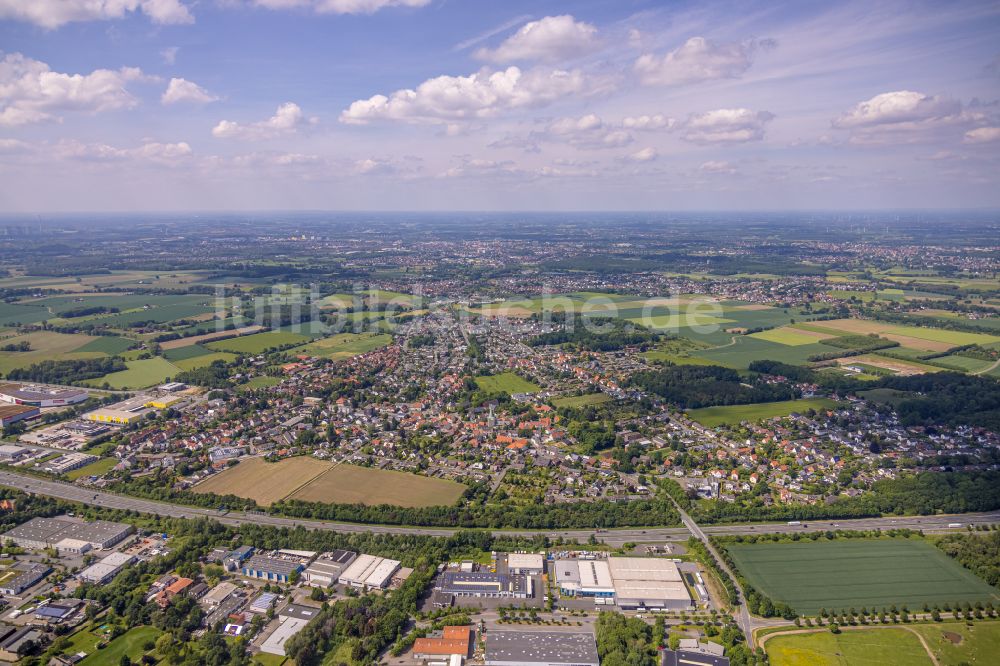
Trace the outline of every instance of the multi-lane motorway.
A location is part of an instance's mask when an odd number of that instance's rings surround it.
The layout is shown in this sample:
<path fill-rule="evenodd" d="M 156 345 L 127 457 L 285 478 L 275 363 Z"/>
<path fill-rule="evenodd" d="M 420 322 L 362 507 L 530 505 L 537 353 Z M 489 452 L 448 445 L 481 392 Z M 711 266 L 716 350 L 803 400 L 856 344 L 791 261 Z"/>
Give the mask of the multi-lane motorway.
<path fill-rule="evenodd" d="M 43 479 L 0 469 L 0 485 L 79 503 L 118 509 L 129 509 L 143 513 L 182 518 L 208 517 L 229 525 L 262 524 L 283 527 L 303 526 L 312 529 L 322 529 L 343 532 L 368 532 L 394 534 L 418 534 L 432 536 L 449 536 L 456 530 L 448 528 L 429 528 L 373 525 L 290 518 L 238 511 L 220 512 L 215 510 L 174 504 L 120 495 L 77 486 L 68 483 Z M 807 521 L 800 525 L 776 524 L 745 524 L 701 527 L 706 535 L 747 534 L 766 532 L 802 532 L 835 529 L 877 529 L 906 528 L 928 532 L 954 531 L 950 524 L 960 523 L 962 527 L 995 524 L 1000 524 L 1000 511 L 985 513 L 934 516 Z M 509 536 L 532 536 L 542 533 L 553 538 L 586 540 L 592 535 L 610 545 L 676 540 L 685 540 L 692 534 L 687 527 L 599 530 L 587 529 L 537 531 L 527 530 L 494 530 L 494 534 Z"/>

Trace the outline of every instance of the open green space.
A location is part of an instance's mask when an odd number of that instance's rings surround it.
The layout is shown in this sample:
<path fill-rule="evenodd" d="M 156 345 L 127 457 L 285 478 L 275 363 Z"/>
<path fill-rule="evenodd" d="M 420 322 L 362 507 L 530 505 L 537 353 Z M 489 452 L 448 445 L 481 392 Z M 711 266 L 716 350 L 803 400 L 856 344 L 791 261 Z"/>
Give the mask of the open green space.
<path fill-rule="evenodd" d="M 804 412 L 809 409 L 821 410 L 834 408 L 838 405 L 836 401 L 824 398 L 810 398 L 805 399 L 765 403 L 758 403 L 743 405 L 715 406 L 691 410 L 687 412 L 687 416 L 707 427 L 714 427 L 725 424 L 733 424 L 745 421 L 754 421 Z"/>
<path fill-rule="evenodd" d="M 50 331 L 34 331 L 30 333 L 5 338 L 1 341 L 4 345 L 28 343 L 31 351 L 0 352 L 0 372 L 6 373 L 15 368 L 25 368 L 33 364 L 48 360 L 60 360 L 98 358 L 106 356 L 104 352 L 81 352 L 80 348 L 96 339 L 92 336 L 76 334 L 67 334 Z"/>
<path fill-rule="evenodd" d="M 947 623 L 916 625 L 912 628 L 923 637 L 942 666 L 959 666 L 964 663 L 971 664 L 994 664 L 1000 657 L 1000 622 L 977 622 L 971 625 L 964 623 Z"/>
<path fill-rule="evenodd" d="M 766 330 L 751 334 L 751 337 L 776 343 L 789 346 L 795 346 L 816 344 L 817 340 L 816 335 L 810 335 L 806 333 L 798 332 L 793 329 L 785 327 Z"/>
<path fill-rule="evenodd" d="M 119 390 L 145 388 L 164 382 L 176 375 L 181 370 L 163 357 L 155 357 L 147 359 L 126 361 L 127 370 L 112 373 L 86 382 L 90 386 L 103 387 L 106 383 L 110 388 Z"/>
<path fill-rule="evenodd" d="M 715 348 L 694 352 L 695 356 L 707 359 L 716 364 L 739 369 L 746 369 L 751 362 L 759 360 L 772 360 L 801 365 L 808 364 L 810 356 L 830 352 L 830 347 L 821 344 L 817 341 L 813 344 L 804 344 L 792 346 L 748 336 L 737 335 L 729 337 L 731 343 Z"/>
<path fill-rule="evenodd" d="M 214 351 L 226 351 L 235 353 L 258 354 L 270 349 L 305 343 L 312 339 L 308 336 L 295 333 L 278 331 L 270 331 L 240 337 L 227 339 L 208 343 L 203 346 Z"/>
<path fill-rule="evenodd" d="M 282 382 L 282 377 L 276 377 L 264 375 L 252 378 L 240 386 L 245 388 L 252 389 L 264 388 L 278 385 Z"/>
<path fill-rule="evenodd" d="M 577 408 L 591 405 L 600 404 L 610 401 L 611 397 L 604 393 L 595 393 L 578 396 L 574 396 L 559 398 L 552 400 L 553 406 L 558 407 Z"/>
<path fill-rule="evenodd" d="M 96 352 L 106 354 L 110 356 L 118 355 L 129 349 L 132 345 L 137 344 L 135 340 L 119 336 L 106 336 L 102 335 L 95 338 L 77 349 L 76 352 Z"/>
<path fill-rule="evenodd" d="M 788 604 L 799 613 L 816 615 L 821 609 L 838 610 L 887 607 L 892 605 L 907 606 L 913 611 L 921 609 L 924 603 L 935 604 L 1000 600 L 1000 593 L 928 542 L 918 539 L 849 539 L 851 540 L 744 544 L 728 544 L 726 548 L 739 569 L 749 583 L 775 601 Z"/>
<path fill-rule="evenodd" d="M 214 352 L 199 344 L 192 344 L 186 346 L 167 349 L 163 350 L 162 355 L 167 359 L 174 362 L 195 358 L 196 357 L 221 352 Z"/>
<path fill-rule="evenodd" d="M 387 334 L 362 333 L 358 334 L 352 333 L 344 333 L 314 341 L 296 350 L 298 352 L 320 357 L 337 359 L 348 358 L 386 346 L 392 342 L 392 336 Z"/>
<path fill-rule="evenodd" d="M 918 637 L 907 629 L 891 627 L 860 630 L 846 630 L 836 635 L 823 628 L 811 633 L 773 636 L 766 641 L 766 651 L 773 666 L 919 666 L 932 663 Z"/>
<path fill-rule="evenodd" d="M 36 323 L 53 317 L 46 308 L 31 304 L 23 304 L 0 303 L 0 325 L 10 325 L 19 324 L 24 325 Z"/>
<path fill-rule="evenodd" d="M 119 461 L 115 458 L 110 457 L 100 459 L 88 465 L 66 473 L 65 476 L 68 480 L 73 481 L 80 478 L 93 475 L 100 476 L 111 470 Z"/>
<path fill-rule="evenodd" d="M 484 391 L 488 393 L 507 393 L 511 394 L 524 393 L 532 393 L 540 391 L 541 387 L 511 372 L 506 372 L 501 374 L 489 376 L 480 376 L 475 378 L 477 385 Z"/>
<path fill-rule="evenodd" d="M 141 626 L 135 627 L 118 637 L 102 648 L 97 647 L 105 639 L 105 633 L 93 626 L 89 625 L 69 637 L 69 646 L 64 649 L 62 654 L 74 655 L 81 652 L 88 655 L 79 663 L 88 666 L 119 666 L 123 656 L 128 656 L 133 663 L 139 663 L 145 651 L 144 646 L 149 642 L 154 642 L 162 633 L 159 629 L 149 626 Z"/>
<path fill-rule="evenodd" d="M 228 363 L 238 358 L 236 354 L 229 352 L 214 352 L 175 361 L 172 363 L 182 371 L 187 371 L 208 366 L 215 362 L 220 360 Z"/>

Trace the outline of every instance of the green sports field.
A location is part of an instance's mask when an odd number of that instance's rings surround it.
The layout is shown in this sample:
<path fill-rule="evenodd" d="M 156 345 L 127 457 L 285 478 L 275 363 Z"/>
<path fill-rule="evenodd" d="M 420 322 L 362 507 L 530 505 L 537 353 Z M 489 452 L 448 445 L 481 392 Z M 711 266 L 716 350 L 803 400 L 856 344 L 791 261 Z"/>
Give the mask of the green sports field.
<path fill-rule="evenodd" d="M 507 393 L 511 394 L 522 393 L 533 393 L 541 390 L 542 388 L 532 383 L 511 372 L 506 372 L 501 374 L 489 376 L 480 376 L 475 378 L 477 385 L 484 391 L 488 393 Z"/>
<path fill-rule="evenodd" d="M 754 421 L 781 416 L 786 416 L 795 412 L 804 412 L 811 408 L 817 410 L 834 408 L 838 405 L 836 401 L 824 398 L 805 399 L 775 402 L 725 406 L 715 406 L 687 411 L 687 416 L 707 427 L 714 427 L 725 424 L 735 424 L 745 420 Z"/>
<path fill-rule="evenodd" d="M 790 635 L 776 635 L 768 639 L 765 644 L 772 666 L 929 666 L 932 662 L 916 635 L 906 629 L 893 627 L 861 630 L 846 630 L 836 635 L 825 629 L 814 632 Z"/>
<path fill-rule="evenodd" d="M 726 547 L 740 571 L 749 583 L 775 601 L 786 603 L 800 613 L 815 615 L 823 608 L 842 610 L 906 605 L 912 610 L 919 610 L 925 604 L 1000 601 L 1000 593 L 927 542 L 917 539 L 853 539 L 834 541 L 821 540 L 787 543 L 730 544 Z"/>

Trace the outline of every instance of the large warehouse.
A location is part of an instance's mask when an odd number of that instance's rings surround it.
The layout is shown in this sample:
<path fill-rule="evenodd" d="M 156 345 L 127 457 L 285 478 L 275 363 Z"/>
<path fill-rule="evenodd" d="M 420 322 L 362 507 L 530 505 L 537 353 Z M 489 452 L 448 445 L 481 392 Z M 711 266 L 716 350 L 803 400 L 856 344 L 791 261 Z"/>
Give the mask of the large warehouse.
<path fill-rule="evenodd" d="M 566 559 L 556 561 L 554 565 L 555 576 L 561 594 L 567 596 L 589 597 L 601 600 L 614 601 L 620 608 L 685 609 L 692 607 L 691 598 L 675 563 L 667 559 L 650 558 L 612 557 L 605 560 Z"/>
<path fill-rule="evenodd" d="M 83 522 L 62 518 L 35 518 L 12 529 L 0 536 L 4 542 L 11 540 L 19 547 L 30 549 L 40 549 L 54 547 L 61 551 L 79 553 L 85 552 L 90 549 L 106 549 L 120 542 L 132 532 L 132 526 L 125 524 L 106 521 Z"/>
<path fill-rule="evenodd" d="M 83 402 L 88 398 L 89 394 L 86 390 L 73 388 L 57 388 L 28 384 L 5 383 L 0 385 L 0 401 L 21 405 L 25 405 L 43 408 L 63 406 Z"/>
<path fill-rule="evenodd" d="M 492 630 L 487 633 L 486 642 L 486 666 L 529 666 L 533 665 L 546 666 L 599 666 L 599 658 L 594 634 L 581 632 L 523 631 L 502 631 Z"/>
<path fill-rule="evenodd" d="M 383 589 L 389 585 L 393 576 L 399 569 L 401 563 L 398 561 L 366 554 L 360 554 L 343 572 L 337 581 L 341 584 L 366 589 Z"/>
<path fill-rule="evenodd" d="M 38 407 L 26 405 L 8 404 L 0 404 L 0 427 L 5 428 L 14 423 L 36 417 L 40 415 L 40 411 Z"/>

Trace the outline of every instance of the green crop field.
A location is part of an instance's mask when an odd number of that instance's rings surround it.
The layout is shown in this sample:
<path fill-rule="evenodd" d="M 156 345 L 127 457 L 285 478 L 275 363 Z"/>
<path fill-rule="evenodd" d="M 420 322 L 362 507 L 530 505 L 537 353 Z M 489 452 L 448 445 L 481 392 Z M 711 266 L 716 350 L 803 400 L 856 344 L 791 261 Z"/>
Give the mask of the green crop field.
<path fill-rule="evenodd" d="M 310 336 L 287 332 L 269 331 L 236 338 L 232 338 L 208 343 L 204 346 L 214 351 L 226 351 L 235 353 L 258 354 L 272 348 L 281 347 L 288 345 L 305 343 L 311 340 Z"/>
<path fill-rule="evenodd" d="M 919 326 L 896 326 L 891 329 L 891 333 L 920 339 L 946 343 L 957 346 L 975 344 L 985 345 L 1000 341 L 1000 337 L 994 335 L 930 328 Z"/>
<path fill-rule="evenodd" d="M 387 334 L 363 333 L 359 334 L 351 333 L 344 333 L 315 341 L 306 345 L 297 351 L 309 355 L 335 359 L 348 358 L 386 346 L 392 342 L 392 336 Z"/>
<path fill-rule="evenodd" d="M 228 363 L 236 359 L 237 355 L 230 352 L 215 352 L 213 353 L 205 354 L 174 361 L 174 365 L 182 371 L 187 371 L 208 366 L 216 361 L 221 360 Z"/>
<path fill-rule="evenodd" d="M 822 608 L 840 610 L 907 605 L 912 610 L 921 609 L 924 603 L 935 604 L 1000 600 L 1000 593 L 927 542 L 917 539 L 854 539 L 835 541 L 810 541 L 791 543 L 729 544 L 727 548 L 737 566 L 749 583 L 775 601 L 786 603 L 801 614 L 817 614 Z"/>
<path fill-rule="evenodd" d="M 665 361 L 677 365 L 711 365 L 715 364 L 711 360 L 695 356 L 681 355 L 658 350 L 646 352 L 642 354 L 645 358 L 651 361 Z"/>
<path fill-rule="evenodd" d="M 554 399 L 551 403 L 556 407 L 578 408 L 590 405 L 600 404 L 610 401 L 611 397 L 604 393 L 595 393 L 578 396 L 573 396 Z"/>
<path fill-rule="evenodd" d="M 790 635 L 775 635 L 767 638 L 765 645 L 772 666 L 910 666 L 932 665 L 931 660 L 915 634 L 903 628 L 890 627 L 859 630 L 846 630 L 836 635 L 824 628 L 813 632 Z"/>
<path fill-rule="evenodd" d="M 48 360 L 57 360 L 99 358 L 107 355 L 101 352 L 81 352 L 80 348 L 96 339 L 92 336 L 77 334 L 65 334 L 52 331 L 35 331 L 30 333 L 4 338 L 3 344 L 19 344 L 26 341 L 30 346 L 30 352 L 0 352 L 0 372 L 6 373 L 15 368 L 25 368 L 33 364 Z"/>
<path fill-rule="evenodd" d="M 161 357 L 154 357 L 147 359 L 128 361 L 126 370 L 113 373 L 85 382 L 90 386 L 102 387 L 106 382 L 110 388 L 119 390 L 144 388 L 165 382 L 168 378 L 172 378 L 180 371 L 178 367 Z"/>
<path fill-rule="evenodd" d="M 759 360 L 773 360 L 793 364 L 808 364 L 810 356 L 830 352 L 830 347 L 820 344 L 817 339 L 814 344 L 805 344 L 790 346 L 749 336 L 725 334 L 726 344 L 710 349 L 694 352 L 695 356 L 707 359 L 716 364 L 739 369 L 746 369 L 751 362 Z"/>
<path fill-rule="evenodd" d="M 532 393 L 540 391 L 542 388 L 530 382 L 511 372 L 506 372 L 501 374 L 489 376 L 480 376 L 475 378 L 477 385 L 484 391 L 488 393 L 507 393 L 511 394 L 522 393 Z"/>
<path fill-rule="evenodd" d="M 185 346 L 172 348 L 163 350 L 162 355 L 167 359 L 174 362 L 195 358 L 195 357 L 221 352 L 214 352 L 197 343 Z"/>
<path fill-rule="evenodd" d="M 129 349 L 132 345 L 137 344 L 135 340 L 119 336 L 99 336 L 75 350 L 79 352 L 96 352 L 106 354 L 110 356 L 118 355 Z"/>
<path fill-rule="evenodd" d="M 751 334 L 750 337 L 769 341 L 789 346 L 795 346 L 815 344 L 820 337 L 815 333 L 811 335 L 806 332 L 797 331 L 787 327 L 780 327 L 782 328 L 771 329 Z"/>
<path fill-rule="evenodd" d="M 757 403 L 744 405 L 716 406 L 687 411 L 687 416 L 707 427 L 715 427 L 720 425 L 738 423 L 745 420 L 754 421 L 781 416 L 786 416 L 794 412 L 804 412 L 811 408 L 817 410 L 834 408 L 839 404 L 835 401 L 823 398 L 804 399 L 766 403 Z"/>

